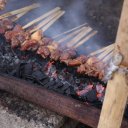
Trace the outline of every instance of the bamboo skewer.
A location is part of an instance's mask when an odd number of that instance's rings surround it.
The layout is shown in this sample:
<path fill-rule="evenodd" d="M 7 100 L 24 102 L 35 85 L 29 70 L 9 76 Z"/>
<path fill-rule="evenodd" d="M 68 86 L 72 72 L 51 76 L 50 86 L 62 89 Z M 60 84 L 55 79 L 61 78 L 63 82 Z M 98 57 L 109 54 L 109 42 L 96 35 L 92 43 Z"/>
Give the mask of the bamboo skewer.
<path fill-rule="evenodd" d="M 60 39 L 60 40 L 57 41 L 58 43 L 59 44 L 71 38 L 72 38 L 77 34 L 83 30 L 83 27 L 71 33 L 65 37 Z"/>
<path fill-rule="evenodd" d="M 34 20 L 30 22 L 24 26 L 23 25 L 23 29 L 25 29 L 40 21 L 49 16 L 60 10 L 60 7 L 57 7 L 55 8 L 50 11 L 46 13 Z"/>
<path fill-rule="evenodd" d="M 110 48 L 113 48 L 114 50 L 114 44 L 110 44 L 112 45 L 107 46 L 93 52 L 88 55 L 90 56 L 94 56 L 101 53 Z"/>
<path fill-rule="evenodd" d="M 107 55 L 114 50 L 112 49 L 114 48 L 109 48 L 111 49 L 108 49 L 104 52 L 99 55 L 98 58 L 101 60 Z"/>
<path fill-rule="evenodd" d="M 76 43 L 82 39 L 86 34 L 87 36 L 87 32 L 88 33 L 93 29 L 89 27 L 84 27 L 84 30 L 81 32 L 74 38 L 70 41 L 68 42 L 67 47 L 71 47 Z"/>
<path fill-rule="evenodd" d="M 12 19 L 13 23 L 14 22 L 16 21 L 27 13 L 29 12 L 27 11 L 16 15 L 15 18 Z"/>
<path fill-rule="evenodd" d="M 85 23 L 81 25 L 67 31 L 57 35 L 51 38 L 54 39 L 55 39 L 59 37 L 69 33 L 84 26 L 88 24 L 86 23 Z"/>
<path fill-rule="evenodd" d="M 32 33 L 43 27 L 51 21 L 57 16 L 61 15 L 63 12 L 64 11 L 60 11 L 56 12 L 46 19 L 40 23 L 33 29 L 29 32 Z"/>
<path fill-rule="evenodd" d="M 39 4 L 36 3 L 25 7 L 23 7 L 23 8 L 12 11 L 6 13 L 0 16 L 0 19 L 6 18 L 20 13 L 32 10 L 33 9 L 39 7 Z"/>
<path fill-rule="evenodd" d="M 43 33 L 45 31 L 52 25 L 63 15 L 64 15 L 65 11 L 62 11 L 62 13 L 57 15 L 57 16 L 46 25 L 42 28 Z"/>
<path fill-rule="evenodd" d="M 93 32 L 87 36 L 81 41 L 73 46 L 75 48 L 77 48 L 88 40 L 94 36 L 97 32 L 98 31 L 95 31 Z"/>
<path fill-rule="evenodd" d="M 103 59 L 101 60 L 106 63 L 111 59 L 113 55 L 113 51 L 111 52 Z"/>

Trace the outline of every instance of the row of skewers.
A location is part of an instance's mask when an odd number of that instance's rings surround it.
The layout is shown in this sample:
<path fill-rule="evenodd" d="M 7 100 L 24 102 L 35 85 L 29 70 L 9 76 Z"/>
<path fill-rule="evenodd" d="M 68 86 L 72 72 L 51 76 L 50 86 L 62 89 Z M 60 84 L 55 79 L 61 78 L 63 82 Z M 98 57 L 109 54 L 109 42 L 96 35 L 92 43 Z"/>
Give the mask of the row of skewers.
<path fill-rule="evenodd" d="M 74 67 L 76 68 L 78 73 L 81 74 L 96 77 L 102 80 L 104 77 L 105 65 L 102 60 L 102 58 L 105 58 L 107 54 L 105 49 L 99 52 L 99 54 L 102 53 L 99 58 L 94 56 L 98 54 L 98 52 L 93 53 L 88 56 L 82 55 L 79 56 L 76 51 L 76 48 L 85 42 L 97 33 L 91 28 L 85 24 L 79 26 L 56 36 L 52 39 L 45 36 L 44 37 L 44 32 L 58 19 L 64 14 L 64 11 L 63 11 L 58 7 L 46 13 L 34 20 L 23 26 L 19 25 L 18 24 L 14 25 L 14 22 L 26 13 L 32 9 L 38 7 L 38 6 L 39 5 L 35 4 L 22 9 L 19 9 L 17 14 L 17 11 L 13 11 L 13 14 L 8 13 L 1 16 L 0 17 L 0 34 L 4 35 L 4 36 L 6 40 L 10 44 L 12 48 L 21 48 L 19 49 L 23 51 L 27 51 L 31 50 L 34 51 L 38 54 L 43 58 L 49 58 L 53 61 L 61 61 L 59 62 L 64 63 L 68 66 Z M 12 20 L 6 18 L 10 16 L 12 17 L 14 13 L 16 16 L 12 18 Z M 58 37 L 63 36 L 63 35 L 67 35 L 63 38 L 59 38 L 59 40 L 55 41 Z M 67 42 L 66 46 L 62 46 L 63 42 L 66 42 L 67 40 Z M 34 24 L 39 23 L 37 22 L 41 22 L 35 26 Z"/>

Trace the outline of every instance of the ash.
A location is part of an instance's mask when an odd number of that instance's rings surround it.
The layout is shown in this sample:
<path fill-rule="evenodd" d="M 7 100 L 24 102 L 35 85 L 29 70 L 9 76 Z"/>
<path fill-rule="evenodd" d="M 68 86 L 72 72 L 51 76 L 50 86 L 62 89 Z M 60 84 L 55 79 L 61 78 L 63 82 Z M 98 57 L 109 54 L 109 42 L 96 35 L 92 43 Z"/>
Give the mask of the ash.
<path fill-rule="evenodd" d="M 47 59 L 41 59 L 43 58 L 37 55 L 33 52 L 27 51 L 28 52 L 23 52 L 18 49 L 12 49 L 9 44 L 5 42 L 4 38 L 1 38 L 0 45 L 0 60 L 1 58 L 0 65 L 0 71 L 3 73 L 23 79 L 27 80 L 28 82 L 32 83 L 36 86 L 41 86 L 53 91 L 63 94 L 82 101 L 87 102 L 93 105 L 100 107 L 102 103 L 104 97 L 105 89 L 106 84 L 96 78 L 87 76 L 78 75 L 76 72 L 75 68 L 69 67 L 68 67 L 64 64 L 63 63 L 50 61 L 47 57 Z"/>

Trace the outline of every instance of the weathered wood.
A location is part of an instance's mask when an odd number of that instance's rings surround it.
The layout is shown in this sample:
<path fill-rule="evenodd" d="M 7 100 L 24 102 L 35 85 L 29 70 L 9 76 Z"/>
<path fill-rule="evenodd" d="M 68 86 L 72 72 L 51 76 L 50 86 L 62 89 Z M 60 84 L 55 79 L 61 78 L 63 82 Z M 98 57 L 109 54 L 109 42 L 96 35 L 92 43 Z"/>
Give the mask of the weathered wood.
<path fill-rule="evenodd" d="M 122 66 L 123 65 L 128 67 L 128 14 L 127 16 L 128 10 L 128 0 L 124 0 L 124 3 L 121 16 L 120 22 L 117 35 L 116 42 L 116 52 L 118 52 L 118 51 L 122 54 L 124 58 L 122 62 Z"/>
<path fill-rule="evenodd" d="M 100 118 L 100 122 L 99 123 L 98 128 L 120 128 L 121 123 L 125 107 L 125 106 L 127 99 L 128 95 L 127 91 L 128 89 L 128 85 L 127 81 L 126 76 L 122 74 L 116 73 L 113 80 L 110 80 L 108 83 L 106 92 L 103 106 Z"/>
<path fill-rule="evenodd" d="M 100 113 L 100 110 L 96 108 L 73 99 L 66 96 L 61 95 L 52 91 L 48 91 L 48 90 L 41 87 L 34 86 L 23 80 L 17 79 L 16 78 L 2 75 L 0 75 L 0 90 L 3 90 L 11 93 L 18 96 L 19 97 L 31 102 L 39 105 L 43 107 L 56 112 L 62 115 L 66 116 L 83 123 L 93 127 L 96 128 L 98 121 Z"/>
<path fill-rule="evenodd" d="M 107 88 L 101 114 L 100 119 L 98 126 L 98 128 L 120 128 L 121 122 L 123 117 L 124 111 L 126 104 L 126 103 L 128 96 L 128 78 L 124 72 L 124 74 L 122 73 L 116 72 L 113 77 L 113 79 L 108 82 Z M 115 55 L 118 52 L 123 55 L 123 60 L 121 64 L 121 65 L 126 66 L 128 66 L 128 14 L 127 16 L 128 8 L 128 0 L 124 0 L 124 3 L 121 17 L 119 27 L 117 36 L 116 40 L 115 49 Z"/>
<path fill-rule="evenodd" d="M 84 104 L 84 103 L 68 97 L 61 95 L 43 88 L 44 87 L 38 87 L 34 86 L 23 80 L 18 79 L 13 77 L 11 77 L 4 75 L 0 75 L 0 90 L 3 90 L 15 95 L 28 101 L 36 104 L 40 106 L 56 112 L 62 115 L 66 116 L 83 123 L 94 128 L 98 127 L 97 126 L 100 114 L 100 110 L 90 105 Z M 125 119 L 122 124 L 122 128 L 127 128 L 128 124 L 128 123 Z"/>

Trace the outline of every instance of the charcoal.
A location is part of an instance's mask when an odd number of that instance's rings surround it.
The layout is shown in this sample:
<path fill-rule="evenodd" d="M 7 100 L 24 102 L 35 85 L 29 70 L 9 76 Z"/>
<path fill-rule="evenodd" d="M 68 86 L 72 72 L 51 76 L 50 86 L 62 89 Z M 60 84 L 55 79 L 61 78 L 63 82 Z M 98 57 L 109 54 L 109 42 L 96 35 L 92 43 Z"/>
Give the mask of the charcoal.
<path fill-rule="evenodd" d="M 35 78 L 37 80 L 41 80 L 45 78 L 46 77 L 44 73 L 38 70 L 36 72 L 35 70 L 32 74 L 33 78 Z"/>
<path fill-rule="evenodd" d="M 63 82 L 62 84 L 59 80 L 59 83 L 58 81 L 56 85 L 55 83 L 54 89 L 58 89 L 62 87 L 63 86 Z"/>
<path fill-rule="evenodd" d="M 47 78 L 42 81 L 41 82 L 44 87 L 49 81 L 49 79 Z"/>
<path fill-rule="evenodd" d="M 64 94 L 64 91 L 59 89 L 56 89 L 56 93 L 57 92 L 61 94 Z"/>
<path fill-rule="evenodd" d="M 69 88 L 70 85 L 67 83 L 66 84 L 65 83 L 61 89 L 62 90 L 64 91 Z"/>
<path fill-rule="evenodd" d="M 70 88 L 67 88 L 67 90 L 65 92 L 66 95 L 70 95 L 71 93 Z"/>
<path fill-rule="evenodd" d="M 73 86 L 69 86 L 70 90 L 70 95 L 75 95 L 76 94 Z"/>
<path fill-rule="evenodd" d="M 24 65 L 27 63 L 19 63 L 16 68 L 16 74 L 15 72 L 16 77 L 22 78 L 24 69 Z"/>
<path fill-rule="evenodd" d="M 27 75 L 31 75 L 32 73 L 32 63 L 27 63 L 24 67 L 24 74 Z"/>
<path fill-rule="evenodd" d="M 48 89 L 53 89 L 55 84 L 57 83 L 54 81 L 50 81 L 48 84 Z"/>
<path fill-rule="evenodd" d="M 97 100 L 96 93 L 96 91 L 97 90 L 93 89 L 87 93 L 86 97 L 89 102 L 93 102 Z"/>

